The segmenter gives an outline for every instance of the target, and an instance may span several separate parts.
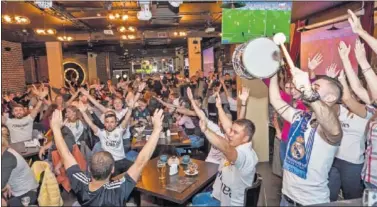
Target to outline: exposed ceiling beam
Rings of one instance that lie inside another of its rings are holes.
[[[50,9],[42,9],[39,7],[33,2],[29,2],[30,4],[44,13],[60,18],[59,15],[63,17],[64,19],[69,21],[72,22],[74,26],[81,28],[79,29],[84,29],[90,31],[94,30],[87,24],[82,21],[77,19],[72,15],[68,12],[66,11],[64,7],[60,6],[55,3],[53,5]]]

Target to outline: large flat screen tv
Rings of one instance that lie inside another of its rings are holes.
[[[247,5],[241,8],[229,9],[222,9],[222,43],[225,44],[242,43],[254,38],[263,37],[271,37],[275,34],[281,32],[285,34],[288,41],[290,32],[291,14],[292,2],[243,2]]]

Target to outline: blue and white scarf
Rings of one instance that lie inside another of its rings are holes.
[[[292,123],[289,133],[289,140],[283,167],[285,169],[301,178],[306,179],[307,175],[308,166],[314,141],[314,139],[317,127],[311,129],[307,143],[305,143],[305,132],[307,128],[308,121],[310,121],[313,113],[302,113],[298,119]]]

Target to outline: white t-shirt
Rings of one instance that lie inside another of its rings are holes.
[[[65,123],[65,127],[66,126],[70,129],[73,134],[74,135],[76,144],[79,144],[78,141],[82,134],[84,130],[84,126],[82,122],[79,119],[78,121],[71,123],[69,122]]]
[[[103,129],[99,129],[96,135],[97,136],[99,137],[102,147],[103,150],[108,152],[111,153],[115,161],[121,160],[125,158],[125,155],[123,143],[123,139],[122,137],[125,130],[119,126],[116,128],[111,132],[109,132]]]
[[[360,164],[364,163],[365,141],[366,140],[365,135],[365,131],[368,120],[360,117],[356,115],[351,112],[346,108],[340,105],[340,111],[339,120],[340,120],[343,132],[343,137],[339,148],[336,154],[336,157],[345,161],[355,164]]]
[[[208,162],[214,163],[219,165],[223,157],[223,153],[215,147],[213,146],[211,146],[210,150],[207,157],[205,161]],[[225,135],[222,132],[219,126],[213,122],[209,120],[208,119],[207,128],[215,133],[219,136],[225,139]]]
[[[188,129],[194,129],[195,127],[195,126],[192,119],[188,116],[184,115],[178,120],[178,125],[182,126],[183,124],[185,128]]]
[[[219,172],[217,177],[213,186],[213,191],[212,196],[219,200],[221,202],[221,206],[244,206],[244,193],[246,188],[252,186],[254,179],[256,169],[256,165],[258,162],[258,158],[255,152],[252,147],[252,143],[249,142],[236,147],[237,153],[237,159],[232,165],[224,158],[219,166]]]
[[[124,117],[128,110],[128,108],[124,109],[123,109],[120,111],[119,112],[115,110],[112,111],[114,111],[118,121],[119,121]],[[129,139],[131,136],[130,127],[129,124],[126,131],[123,135],[123,139]],[[104,120],[105,114],[102,114],[101,117],[101,122],[104,123]]]
[[[299,203],[303,205],[311,205],[330,202],[329,198],[330,194],[328,186],[328,175],[332,165],[336,152],[339,147],[331,145],[324,141],[320,136],[317,131],[314,138],[311,154],[310,160],[308,164],[307,174],[307,178],[303,179],[300,177],[284,169],[283,178],[283,182],[282,193],[289,197],[294,201]],[[307,143],[312,128],[308,120],[307,129],[304,135],[305,143]],[[297,115],[293,120],[297,119],[299,117]],[[287,151],[291,149],[288,148]],[[300,110],[296,110],[297,112]]]
[[[227,98],[229,105],[230,111],[237,111],[237,100],[234,99],[230,97],[227,97]]]
[[[26,116],[20,119],[14,118],[7,118],[6,121],[5,125],[8,127],[10,134],[11,143],[15,143],[20,142],[31,140],[32,138],[33,125],[34,119],[29,115]]]

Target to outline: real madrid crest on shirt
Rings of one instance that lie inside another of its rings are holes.
[[[296,140],[291,147],[291,153],[293,157],[297,160],[301,160],[304,157],[305,153],[305,141],[303,137],[301,136],[299,136]]]
[[[315,118],[311,120],[312,114],[311,112],[307,113],[302,113],[298,119],[292,123],[291,128],[289,134],[289,139],[288,148],[284,162],[283,168],[288,171],[306,180],[308,166],[314,141],[314,136],[315,138],[316,131],[318,124]],[[307,129],[308,123],[310,124],[311,130],[307,141],[305,141],[305,133]]]

